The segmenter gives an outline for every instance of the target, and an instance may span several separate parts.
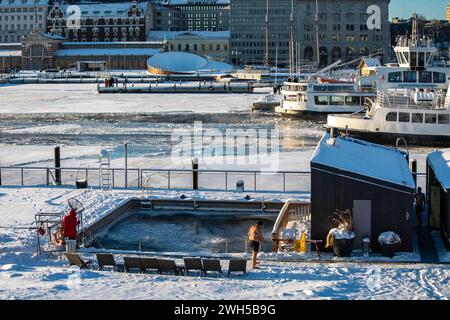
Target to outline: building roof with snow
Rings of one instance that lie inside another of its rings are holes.
[[[185,52],[169,51],[171,52],[164,52],[156,55],[148,59],[147,64],[150,73],[159,74],[163,73],[172,74],[182,73],[185,74],[203,72],[230,72],[234,70],[233,66],[228,64],[207,59],[205,57]]]
[[[0,57],[21,57],[22,53],[22,51],[20,50],[4,50],[0,49]]]
[[[445,190],[450,190],[450,149],[446,150],[442,150],[433,152],[428,155],[427,160],[434,172],[437,179]]]
[[[37,7],[48,6],[48,0],[0,0],[0,7]]]
[[[151,31],[148,35],[148,40],[168,40],[182,38],[191,38],[213,40],[226,40],[230,39],[230,31]]]
[[[152,56],[161,52],[161,49],[145,48],[81,48],[77,49],[61,49],[56,52],[56,56],[60,57],[67,56],[148,56],[146,57]]]
[[[127,14],[128,10],[130,10],[134,4],[144,12],[145,15],[147,8],[147,2],[133,3],[135,2],[111,3],[85,2],[80,2],[76,4],[80,9],[82,17],[119,17],[128,16]],[[68,4],[62,4],[58,6],[66,13],[68,7],[72,5]]]
[[[347,137],[338,137],[333,140],[328,132],[322,138],[317,147],[311,159],[311,164],[318,164],[344,171],[405,187],[415,189],[415,183],[404,154],[398,150]]]

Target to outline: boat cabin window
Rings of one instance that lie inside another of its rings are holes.
[[[446,75],[445,73],[437,72],[433,72],[433,82],[436,83],[446,83]]]
[[[412,116],[412,122],[415,123],[423,123],[423,120],[424,118],[422,113],[413,113]]]
[[[314,86],[314,91],[319,92],[327,92],[327,87],[325,86]]]
[[[411,52],[410,55],[410,66],[412,67],[416,67],[417,65],[417,53],[415,52]]]
[[[418,55],[418,65],[416,66],[424,68],[426,63],[425,52],[420,52]]]
[[[388,76],[388,82],[395,83],[401,83],[402,81],[402,73],[400,72],[390,72]]]
[[[359,96],[346,96],[345,99],[345,104],[348,105],[361,105]]]
[[[315,104],[318,105],[328,105],[328,96],[315,96]]]
[[[409,113],[400,112],[399,115],[399,122],[410,122],[411,114]]]
[[[436,124],[437,119],[436,114],[425,114],[425,123],[432,124]]]
[[[417,73],[414,71],[407,71],[403,72],[403,78],[405,83],[416,83],[417,81]]]
[[[447,114],[442,114],[438,115],[438,124],[449,124],[449,115]]]
[[[419,74],[419,83],[432,83],[432,72],[426,71],[420,71]]]
[[[330,104],[333,105],[345,105],[345,96],[331,96],[331,99]]]
[[[397,122],[397,112],[389,112],[386,116],[386,121],[395,122]]]

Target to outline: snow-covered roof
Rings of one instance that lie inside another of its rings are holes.
[[[164,52],[156,55],[148,59],[147,64],[150,67],[170,72],[188,73],[203,70],[226,71],[234,70],[232,66],[228,64],[211,61],[201,56],[185,52],[180,52],[172,51],[170,52]]]
[[[0,57],[8,57],[12,56],[19,57],[21,56],[22,52],[21,50],[0,50]]]
[[[101,17],[121,17],[123,16],[128,17],[127,12],[132,6],[132,2],[114,3],[97,3],[93,2],[85,3],[81,2],[76,4],[80,9],[82,17],[85,16],[92,17],[96,16]],[[141,2],[136,4],[139,8],[143,10],[144,15],[147,9],[147,2]],[[71,5],[67,4],[60,5],[60,7],[65,13],[67,11],[67,7]]]
[[[103,41],[100,41],[96,42],[63,42],[62,45],[65,46],[89,46],[93,45],[98,46],[104,45],[111,46],[117,46],[122,47],[130,45],[137,45],[141,47],[145,45],[163,45],[163,41],[115,41],[107,42]]]
[[[188,37],[193,37],[205,39],[230,39],[230,31],[151,31],[148,35],[148,40],[156,39],[161,40],[168,40],[177,38]]]
[[[61,49],[57,51],[56,55],[60,57],[63,56],[118,56],[122,55],[129,56],[152,56],[161,52],[161,49],[141,48],[81,48],[79,49]]]
[[[317,147],[312,157],[311,162],[364,176],[414,189],[415,183],[407,162],[403,154],[395,149],[382,146],[351,138],[336,138],[334,145],[330,143],[330,134],[326,133],[322,138]]]
[[[429,154],[427,158],[428,162],[432,168],[439,182],[440,182],[444,189],[450,190],[450,149],[442,150],[433,152]]]
[[[48,6],[48,0],[0,0],[0,7],[31,7],[29,6],[35,7],[44,6]]]
[[[365,67],[369,67],[368,68],[381,66],[381,63],[379,59],[375,58],[363,58],[361,62],[365,64]]]

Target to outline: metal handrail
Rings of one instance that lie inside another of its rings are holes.
[[[264,177],[264,175],[275,175],[280,176],[278,182],[282,187],[272,191],[286,192],[287,188],[286,183],[287,176],[298,175],[310,176],[310,171],[271,171],[249,170],[240,170],[200,169],[193,169],[189,168],[183,169],[157,168],[127,168],[129,169],[115,167],[110,169],[112,176],[112,188],[118,188],[115,178],[115,173],[128,171],[136,174],[132,181],[137,184],[137,188],[144,188],[146,175],[158,173],[164,175],[165,179],[161,179],[158,184],[163,183],[166,178],[166,188],[172,190],[181,188],[174,185],[173,180],[175,175],[172,173],[189,174],[213,174],[215,173],[223,175],[224,179],[223,188],[217,190],[227,191],[229,188],[230,175],[239,175],[250,176],[253,191],[268,191],[264,189],[258,189],[258,178]],[[18,185],[25,186],[25,171],[41,171],[45,172],[46,178],[46,185],[48,186],[54,183],[52,172],[57,169],[62,173],[69,171],[77,172],[83,169],[88,177],[88,172],[95,172],[99,173],[99,168],[89,167],[57,167],[19,166],[0,166],[0,186],[2,179],[2,171],[15,170],[20,170],[20,176]],[[126,182],[123,187],[127,188]],[[38,185],[36,183],[28,185]],[[126,178],[128,183],[128,178]]]

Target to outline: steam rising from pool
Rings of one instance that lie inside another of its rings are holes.
[[[138,250],[156,252],[177,252],[234,253],[244,252],[248,229],[253,224],[260,219],[264,221],[264,233],[267,241],[261,249],[266,252],[272,250],[269,236],[277,216],[260,218],[255,215],[251,216],[247,214],[241,215],[237,213],[204,212],[195,215],[185,211],[172,211],[166,210],[152,211],[134,210],[126,218],[115,223],[105,232],[96,237],[105,248],[125,250]]]

